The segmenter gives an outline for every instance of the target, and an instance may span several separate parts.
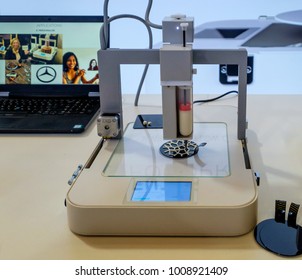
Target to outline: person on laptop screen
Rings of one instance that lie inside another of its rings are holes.
[[[21,61],[21,59],[25,59],[28,58],[29,52],[28,50],[23,50],[21,47],[21,46],[20,42],[18,38],[13,38],[11,41],[10,46],[7,50],[7,51],[5,55],[5,59],[10,60],[16,60],[19,64]]]
[[[86,79],[85,74],[86,71],[84,69],[80,69],[77,57],[73,52],[68,52],[63,55],[63,84],[77,84],[81,83],[86,84],[90,84],[94,83],[99,79],[98,72],[92,79],[88,80]]]
[[[91,71],[98,70],[97,60],[95,59],[91,59],[90,64],[89,62],[89,66],[87,70]]]

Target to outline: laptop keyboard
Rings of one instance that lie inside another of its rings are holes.
[[[0,115],[27,115],[31,114],[40,115],[60,115],[83,114],[94,114],[99,109],[100,105],[99,98],[80,98],[76,99],[62,98],[29,98],[0,98]]]

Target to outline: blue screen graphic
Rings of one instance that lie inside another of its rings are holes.
[[[169,181],[138,181],[135,186],[131,201],[135,201],[158,202],[174,202],[189,201],[191,200],[191,196],[192,182],[186,181],[181,182]]]

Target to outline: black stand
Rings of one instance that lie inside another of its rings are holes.
[[[279,255],[284,256],[297,256],[302,254],[302,227],[296,224],[296,220],[299,207],[299,204],[291,203],[288,215],[288,221],[285,220],[286,205],[286,201],[277,200],[275,207],[275,219],[271,219],[265,220],[259,223],[255,228],[254,232],[254,236],[259,245],[260,245],[265,249]]]

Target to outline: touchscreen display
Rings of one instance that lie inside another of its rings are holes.
[[[158,202],[174,202],[189,201],[191,200],[192,182],[186,181],[138,181],[134,189],[131,201],[135,201]]]

